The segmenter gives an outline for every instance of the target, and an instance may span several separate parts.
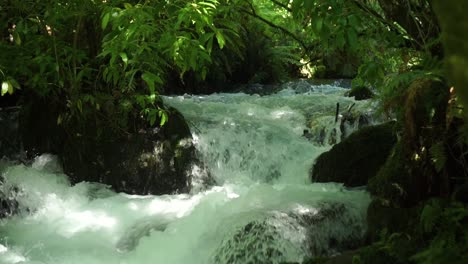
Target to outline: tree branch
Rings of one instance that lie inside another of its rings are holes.
[[[245,13],[263,22],[269,26],[273,28],[277,29],[281,31],[292,38],[296,41],[303,47],[306,52],[309,48],[298,36],[282,26],[274,24],[274,23],[262,17],[256,13],[255,9],[252,4],[253,3],[249,3],[250,7],[251,10],[241,9],[241,12]]]
[[[289,12],[292,12],[292,9],[287,6],[286,4],[282,3],[277,0],[271,0],[269,1],[282,8],[283,8]]]

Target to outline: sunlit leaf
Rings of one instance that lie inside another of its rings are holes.
[[[9,83],[6,81],[5,81],[3,82],[2,83],[1,96],[4,96],[9,90]]]
[[[167,122],[168,118],[168,116],[166,112],[161,110],[160,112],[161,114],[160,126],[162,126]]]
[[[110,17],[110,13],[106,13],[103,18],[102,21],[102,29],[105,29],[107,27]]]
[[[126,53],[123,52],[119,54],[123,62],[126,64],[128,63],[128,58]]]
[[[219,31],[216,32],[216,37],[220,48],[223,49],[223,48],[225,44],[225,40],[223,34]]]

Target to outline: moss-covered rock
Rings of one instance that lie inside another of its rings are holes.
[[[160,128],[141,128],[138,132],[108,142],[96,142],[92,139],[85,140],[85,146],[77,146],[78,138],[74,143],[75,151],[64,150],[61,155],[65,172],[70,176],[73,182],[88,181],[100,182],[111,185],[114,190],[128,193],[145,194],[164,194],[178,192],[186,192],[190,191],[191,175],[191,168],[196,159],[195,149],[192,143],[191,132],[182,115],[172,108],[168,123]],[[75,156],[78,152],[82,156]]]
[[[390,155],[376,175],[369,180],[367,188],[371,194],[380,198],[388,204],[399,206],[404,204],[409,200],[414,200],[416,196],[420,196],[415,193],[415,188],[411,189],[414,183],[413,182],[407,167],[402,144],[398,143],[392,150]]]
[[[374,97],[374,94],[371,89],[365,86],[354,86],[350,91],[348,95],[350,96],[348,97],[354,97],[356,101],[357,100],[364,100],[369,99]]]
[[[392,151],[384,165],[374,178],[369,181],[368,189],[373,195],[377,196],[388,204],[397,207],[411,207],[431,197],[440,195],[448,192],[448,177],[442,171],[446,159],[450,154],[446,152],[444,145],[445,124],[447,103],[449,96],[447,87],[439,81],[423,78],[412,82],[407,91],[402,115],[401,134],[401,139]]]
[[[74,124],[70,121],[66,126],[57,124],[59,109],[52,106],[47,108],[47,102],[36,100],[25,104],[21,114],[21,133],[25,148],[32,157],[38,154],[47,153],[57,154],[61,160],[64,171],[69,176],[72,183],[77,183],[83,181],[97,182],[110,185],[115,191],[137,194],[164,194],[186,192],[190,191],[192,166],[196,163],[203,170],[204,166],[198,161],[190,130],[183,116],[176,109],[169,109],[169,120],[163,127],[151,127],[137,115],[130,114],[126,116],[119,117],[119,120],[127,119],[129,129],[124,131],[110,122],[99,122],[92,120],[87,120]]]
[[[396,141],[396,137],[393,131],[394,122],[390,122],[381,125],[366,127],[352,134],[342,142],[332,147],[330,151],[324,153],[318,157],[313,167],[311,174],[312,181],[317,182],[340,182],[345,184],[345,186],[359,186],[366,185],[369,178],[374,177],[387,158],[392,148]]]

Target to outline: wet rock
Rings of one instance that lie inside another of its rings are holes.
[[[90,181],[111,185],[115,191],[137,194],[158,194],[180,193],[190,191],[193,171],[193,166],[204,167],[197,158],[190,130],[181,114],[173,110],[168,122],[165,126],[155,129],[142,129],[137,133],[108,142],[90,142],[79,150],[80,156],[75,152],[65,150],[61,156],[66,174],[70,175],[73,182]],[[97,145],[97,149],[92,147]]]
[[[150,218],[146,219],[142,219],[127,229],[115,246],[118,251],[123,252],[127,252],[135,249],[138,244],[140,239],[145,236],[149,236],[153,232],[163,232],[166,228],[169,223],[169,221],[165,219],[159,219]]]
[[[281,86],[265,84],[253,83],[254,84],[250,84],[242,85],[236,89],[235,88],[235,92],[238,92],[247,94],[252,95],[256,94],[261,96],[273,94],[281,90]]]
[[[332,202],[323,202],[316,208],[310,208],[299,211],[281,212],[274,212],[261,219],[251,221],[234,232],[232,236],[225,239],[214,255],[214,263],[290,263],[296,261],[298,256],[308,257],[315,256],[330,256],[339,252],[355,248],[362,245],[365,232],[365,223],[363,217],[354,217],[349,209],[344,204]]]
[[[208,184],[209,176],[205,167],[198,158],[192,140],[191,132],[183,116],[176,109],[169,109],[169,121],[162,127],[151,127],[137,115],[130,114],[126,117],[129,126],[128,131],[123,132],[114,126],[112,122],[98,122],[93,120],[70,122],[65,125],[57,125],[58,113],[64,112],[59,107],[39,100],[25,103],[20,115],[21,120],[20,125],[21,137],[30,159],[41,153],[51,153],[59,156],[64,172],[70,177],[70,181],[74,184],[85,181],[90,182],[96,182],[108,185],[115,191],[136,194],[164,194],[189,192],[192,184],[192,175],[201,181],[198,185]],[[113,107],[101,106],[105,109]],[[118,118],[124,120],[124,116]]]
[[[9,192],[6,193],[0,192],[0,219],[8,217],[17,214],[19,211],[18,206],[19,208],[19,205],[17,201],[12,197],[11,197]]]
[[[370,99],[374,97],[374,94],[370,88],[365,86],[353,86],[348,95],[350,97],[354,97],[356,101],[357,100],[363,100]]]
[[[224,241],[216,253],[214,259],[214,263],[243,263],[248,264],[279,263],[285,260],[284,252],[286,251],[285,245],[282,245],[283,238],[277,227],[276,227],[267,220],[252,221],[235,232],[232,237]]]
[[[0,168],[0,219],[12,216],[18,214],[20,211],[19,204],[16,198],[20,193],[19,189],[17,187],[6,185],[4,182],[3,176],[1,176],[2,170],[2,168]]]
[[[353,112],[349,111],[344,113],[343,114],[340,123],[341,141],[342,141],[351,134],[351,133],[367,126],[371,123],[371,118],[368,114],[359,112]]]
[[[311,180],[314,182],[340,182],[350,187],[357,186],[366,185],[369,179],[375,176],[381,167],[385,162],[392,148],[396,142],[396,137],[393,131],[394,122],[390,122],[381,125],[366,127],[352,134],[347,138],[341,142],[333,146],[331,150],[320,155],[317,159],[311,172]]]

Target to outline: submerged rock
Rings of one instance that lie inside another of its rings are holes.
[[[317,208],[302,208],[298,211],[290,212],[273,212],[262,219],[254,220],[239,228],[229,237],[225,239],[214,255],[214,263],[261,263],[283,263],[297,261],[297,257],[330,256],[339,252],[355,248],[362,245],[366,228],[364,216],[353,215],[352,211],[343,204],[334,202],[328,203],[324,202]]]
[[[349,93],[349,97],[354,97],[356,101],[357,100],[364,100],[369,99],[374,97],[374,94],[371,89],[365,86],[353,86]]]
[[[5,183],[5,180],[3,175],[5,168],[11,163],[0,160],[0,219],[12,216],[20,212],[19,204],[16,198],[20,193],[18,187],[9,185]]]
[[[320,155],[317,159],[311,172],[311,180],[314,182],[340,182],[350,187],[366,185],[368,180],[372,177],[376,175],[380,168],[385,162],[392,148],[396,142],[396,137],[393,131],[394,122],[390,122],[381,125],[366,127],[352,134],[343,141],[333,146],[331,150]]]
[[[19,205],[15,198],[14,197],[14,193],[17,191],[9,189],[11,190],[1,190],[0,193],[0,219],[14,215],[18,213],[19,211]]]
[[[139,221],[126,230],[125,232],[115,245],[116,249],[121,252],[127,252],[132,250],[136,248],[138,244],[140,239],[145,236],[149,236],[153,232],[161,232],[165,230],[170,220],[163,219],[159,219],[149,218],[147,219],[143,219]]]

